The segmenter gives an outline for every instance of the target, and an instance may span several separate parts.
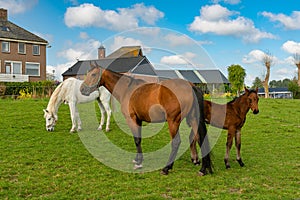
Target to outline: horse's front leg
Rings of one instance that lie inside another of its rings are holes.
[[[236,157],[238,162],[241,167],[245,166],[244,165],[243,161],[242,163],[241,153],[240,155],[241,145],[241,130],[237,130],[236,132],[235,139],[236,151],[237,155]]]
[[[134,137],[134,141],[136,146],[137,153],[136,156],[133,161],[134,165],[134,169],[138,169],[142,168],[143,155],[142,150],[141,143],[142,139],[141,134],[141,122],[127,118],[127,122],[131,130]]]
[[[78,109],[75,103],[75,114],[77,122],[77,131],[81,131],[82,129],[81,124],[82,126],[82,124],[79,113]]]
[[[70,103],[69,101],[69,106],[71,119],[72,123],[72,128],[70,129],[70,133],[74,133],[76,130],[76,120],[77,116],[76,111],[76,107],[75,103]]]
[[[98,104],[101,114],[100,118],[100,122],[99,126],[97,130],[102,130],[103,124],[104,126],[105,116],[105,111],[104,107],[102,103],[99,99],[100,98],[97,98]]]
[[[109,103],[105,104],[104,105],[106,112],[107,116],[106,125],[106,132],[110,131],[110,121],[112,112],[110,107]]]
[[[179,148],[181,141],[179,131],[178,132],[180,123],[172,121],[168,121],[170,135],[172,139],[171,146],[172,146],[171,153],[169,157],[169,159],[167,165],[162,169],[161,174],[166,175],[168,175],[169,170],[173,168],[173,165]]]
[[[234,129],[230,129],[229,127],[227,136],[226,151],[224,160],[226,168],[226,169],[230,168],[229,160],[229,156],[233,141],[233,138],[235,135],[236,130]]]

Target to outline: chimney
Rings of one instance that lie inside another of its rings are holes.
[[[2,8],[0,8],[0,21],[7,21],[7,10]]]
[[[98,49],[98,59],[102,59],[105,58],[105,48],[102,44]]]

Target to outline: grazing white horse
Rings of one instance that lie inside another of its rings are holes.
[[[109,131],[110,120],[111,114],[111,109],[109,104],[111,96],[110,92],[104,87],[101,87],[96,91],[87,96],[82,95],[80,91],[80,87],[83,81],[72,77],[67,79],[58,85],[51,96],[46,109],[44,109],[44,117],[46,121],[46,131],[54,131],[54,127],[58,119],[58,115],[57,114],[59,106],[63,103],[69,104],[71,118],[72,122],[72,127],[70,131],[72,133],[76,131],[76,120],[77,122],[77,131],[81,130],[81,122],[78,111],[77,106],[76,108],[77,103],[87,103],[93,101],[97,99],[99,107],[101,111],[101,117],[100,124],[97,130],[101,130],[105,120],[105,111],[107,114],[106,131]]]

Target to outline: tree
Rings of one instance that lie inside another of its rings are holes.
[[[256,77],[252,84],[252,88],[262,88],[263,87],[261,79],[258,77]]]
[[[293,94],[293,98],[298,98],[296,99],[300,98],[300,86],[298,86],[297,81],[295,78],[294,80],[289,83],[288,90],[292,92]]]
[[[298,69],[298,78],[297,83],[299,87],[300,85],[300,54],[299,53],[295,53],[297,54],[294,54],[294,62]]]
[[[233,64],[227,68],[228,72],[228,78],[230,82],[232,87],[232,91],[237,93],[238,96],[240,96],[240,92],[243,88],[244,86],[244,81],[246,74],[245,69],[238,65]]]
[[[269,98],[269,83],[270,73],[270,69],[273,64],[273,57],[269,52],[265,52],[262,60],[263,63],[266,68],[266,73],[265,78],[262,82],[265,92],[265,98]]]

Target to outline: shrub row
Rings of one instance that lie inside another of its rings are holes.
[[[56,81],[39,81],[37,82],[0,82],[0,96],[19,96],[22,92],[26,91],[26,93],[30,94],[33,98],[42,97],[50,97],[56,86],[60,83]]]

